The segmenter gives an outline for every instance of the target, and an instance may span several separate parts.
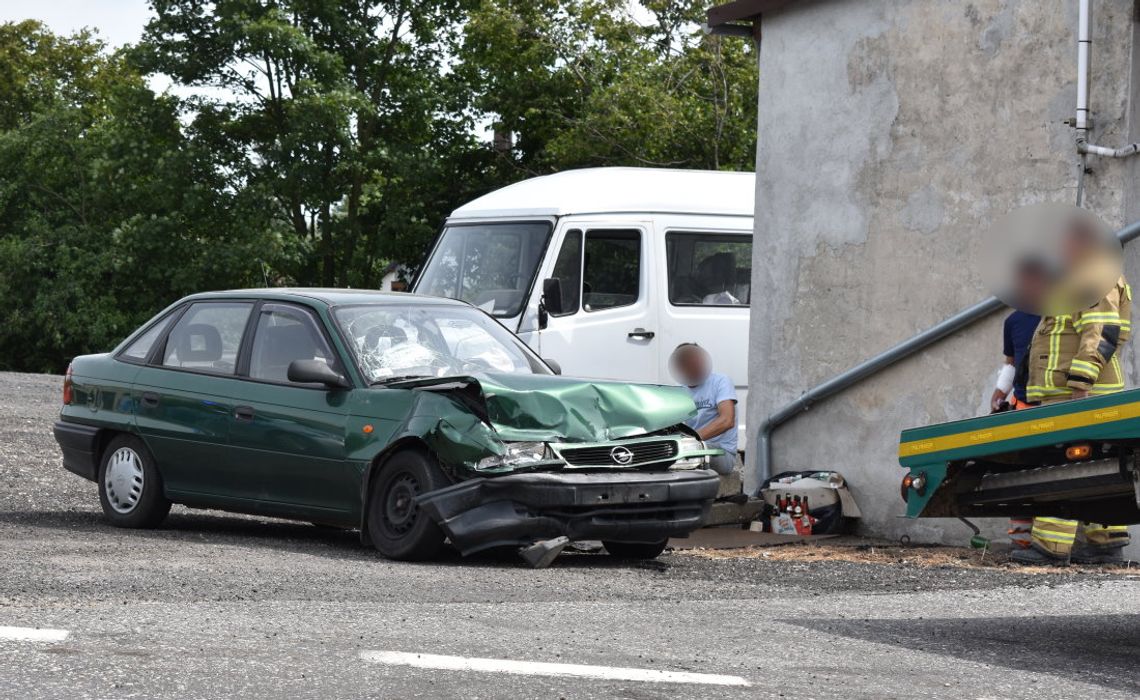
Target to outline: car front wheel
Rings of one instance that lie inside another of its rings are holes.
[[[655,559],[663,552],[668,542],[664,539],[657,542],[647,543],[617,542],[603,541],[604,547],[611,556],[624,559]]]
[[[98,483],[101,506],[105,515],[114,526],[128,528],[150,528],[158,526],[170,511],[171,503],[165,498],[161,477],[148,450],[139,438],[128,435],[121,435],[111,440],[104,451],[98,475]]]
[[[368,533],[373,544],[384,557],[398,560],[421,561],[437,557],[444,544],[444,535],[438,526],[416,503],[416,498],[421,494],[436,490],[448,485],[448,481],[430,455],[421,450],[403,450],[390,456],[376,473],[371,486],[368,516]]]

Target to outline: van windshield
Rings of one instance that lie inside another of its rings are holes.
[[[460,299],[470,303],[497,317],[512,317],[518,315],[522,309],[542,255],[550,236],[551,226],[549,222],[524,222],[449,226],[444,229],[430,257],[418,278],[414,289],[416,293]]]

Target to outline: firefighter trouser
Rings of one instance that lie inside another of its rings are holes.
[[[1095,548],[1112,549],[1126,546],[1131,540],[1126,526],[1116,525],[1107,526],[1094,523],[1080,523],[1074,520],[1046,517],[1037,517],[1032,520],[1031,537],[1032,546],[1046,554],[1059,559],[1068,559],[1079,534],[1087,544]]]

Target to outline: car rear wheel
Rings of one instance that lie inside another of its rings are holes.
[[[121,435],[111,440],[104,451],[99,470],[98,481],[100,501],[104,514],[114,526],[128,528],[150,528],[158,526],[170,511],[171,503],[165,498],[161,477],[148,450],[139,438],[128,435]]]
[[[655,559],[663,552],[667,544],[667,538],[657,542],[645,543],[619,542],[603,541],[604,547],[611,556],[626,559]]]
[[[444,544],[444,535],[438,526],[415,502],[416,496],[447,486],[449,482],[431,456],[422,450],[410,449],[397,452],[387,459],[374,478],[369,501],[368,530],[371,541],[378,551],[387,558],[414,561],[431,559],[438,555]]]

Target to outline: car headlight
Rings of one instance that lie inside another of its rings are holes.
[[[701,468],[708,464],[709,458],[706,454],[709,450],[700,439],[689,437],[684,437],[678,440],[678,458],[669,468],[673,470],[685,470]]]
[[[545,461],[552,458],[546,442],[509,442],[504,444],[506,449],[503,454],[490,456],[482,459],[476,464],[476,469],[483,470],[492,469],[500,467],[517,467],[536,462]]]

